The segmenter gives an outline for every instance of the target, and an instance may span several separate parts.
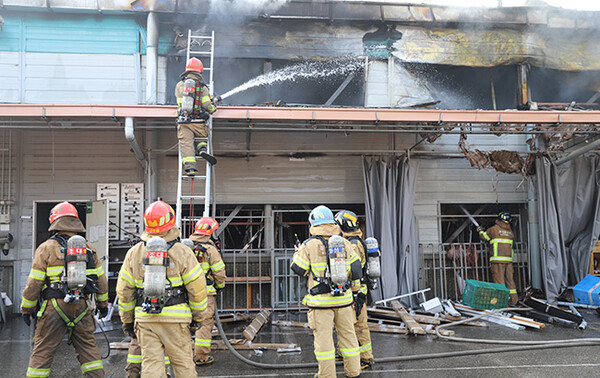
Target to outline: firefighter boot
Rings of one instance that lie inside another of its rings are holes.
[[[190,176],[195,176],[198,172],[198,167],[196,162],[194,161],[187,161],[183,163],[184,173],[185,175]]]
[[[207,161],[212,165],[214,165],[217,163],[217,159],[213,156],[208,153],[207,144],[206,142],[199,142],[197,146],[197,155],[198,155]]]

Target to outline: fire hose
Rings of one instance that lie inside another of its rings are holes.
[[[375,359],[375,363],[403,362],[408,361],[476,355],[482,354],[499,353],[532,350],[558,348],[581,346],[600,345],[600,338],[573,339],[542,341],[488,340],[473,339],[456,337],[444,336],[439,333],[440,328],[446,328],[462,324],[466,322],[482,318],[503,311],[524,311],[529,310],[526,308],[503,308],[488,313],[463,320],[438,326],[436,330],[436,334],[439,338],[459,342],[474,342],[496,344],[504,344],[519,345],[512,347],[490,348],[449,352],[403,356],[386,357]],[[220,335],[228,350],[237,358],[245,363],[258,368],[267,369],[286,369],[315,368],[319,365],[315,363],[272,364],[259,362],[248,359],[239,353],[231,344],[225,333],[218,315],[218,311],[215,312],[215,321]],[[339,361],[335,364],[342,365],[343,361]]]

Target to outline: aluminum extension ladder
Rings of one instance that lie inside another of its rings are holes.
[[[195,223],[200,217],[200,213],[196,214],[195,211],[196,201],[203,204],[202,217],[210,216],[211,197],[213,194],[214,167],[206,161],[204,172],[200,169],[197,175],[193,177],[186,176],[183,171],[181,159],[181,151],[179,147],[178,160],[178,178],[177,193],[176,216],[176,224],[180,229],[182,233],[182,237],[186,237],[193,232],[193,227]],[[200,59],[204,66],[204,75],[208,71],[209,75],[208,86],[211,96],[213,95],[214,39],[214,31],[208,36],[192,35],[192,31],[188,29],[188,34],[186,62],[192,57],[196,57]],[[212,116],[206,121],[207,133],[207,138],[195,138],[194,145],[203,140],[207,142],[208,153],[213,155],[212,138]],[[182,204],[189,203],[189,211],[187,216],[182,217]],[[205,184],[197,188],[193,187],[195,183]],[[202,191],[197,194],[198,189],[205,189]],[[197,159],[199,164],[201,159]]]

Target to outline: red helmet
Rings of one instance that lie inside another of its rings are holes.
[[[199,59],[195,58],[191,58],[187,61],[186,68],[185,66],[186,71],[194,71],[199,73],[203,73],[204,68],[202,63]]]
[[[169,230],[175,226],[175,213],[170,205],[162,201],[155,201],[145,210],[144,219],[145,231],[152,234],[164,232]]]
[[[64,216],[70,216],[75,217],[79,219],[77,210],[74,205],[70,203],[65,201],[58,204],[54,206],[50,212],[49,219],[50,225],[56,220]]]
[[[219,225],[217,221],[212,218],[208,217],[204,217],[202,218],[196,222],[195,229],[195,234],[203,235],[207,235],[210,236],[215,230],[219,228]]]

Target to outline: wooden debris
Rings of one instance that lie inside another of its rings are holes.
[[[244,350],[273,350],[282,349],[286,350],[299,348],[297,344],[271,343],[254,343],[249,341],[245,339],[233,339],[229,341],[235,349]],[[227,348],[223,340],[212,340],[211,347],[213,349],[225,350]]]
[[[368,325],[370,332],[381,333],[406,334],[408,334],[408,331],[406,327],[396,326],[392,325],[380,324],[369,322]]]
[[[228,323],[232,322],[245,321],[249,320],[253,318],[253,314],[235,313],[227,313],[223,314],[219,314],[219,319],[220,319],[222,323]]]
[[[111,342],[109,345],[111,350],[121,350],[123,349],[127,350],[129,347],[130,343],[129,341],[125,342],[126,341],[123,341],[119,342]]]
[[[490,316],[483,318],[488,321],[507,326],[511,328],[518,329],[523,329],[523,327],[527,327],[539,329],[545,329],[545,324],[537,322],[532,319],[508,313],[497,313]],[[476,316],[492,312],[489,310],[480,310],[467,306],[458,304],[454,303],[455,308],[461,312]],[[514,327],[509,324],[518,326]]]
[[[271,314],[271,311],[264,309],[259,312],[251,323],[247,327],[243,332],[243,336],[249,341],[252,341],[256,336],[259,331],[262,327],[268,320]]]
[[[308,323],[304,322],[290,321],[286,321],[279,320],[275,321],[272,321],[273,326],[274,325],[281,326],[294,327],[298,327],[309,328]]]
[[[396,312],[402,319],[407,326],[408,330],[413,334],[425,334],[425,331],[404,308],[396,299],[390,302],[392,306]]]

